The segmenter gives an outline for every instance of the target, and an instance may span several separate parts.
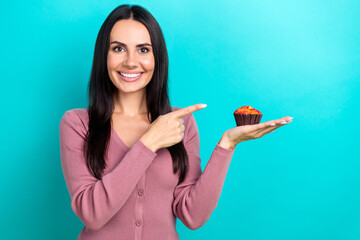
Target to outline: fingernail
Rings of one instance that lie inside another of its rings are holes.
[[[277,124],[273,123],[268,126],[275,126]]]
[[[290,119],[285,122],[289,122],[288,123],[292,121],[292,119]]]
[[[198,107],[203,108],[207,107],[207,104],[202,104]]]
[[[289,123],[287,122],[281,122],[283,123],[279,123],[283,125]]]

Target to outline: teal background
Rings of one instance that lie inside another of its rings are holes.
[[[236,148],[218,205],[209,221],[200,229],[193,231],[188,229],[178,220],[177,228],[181,239],[312,240],[360,240],[360,171],[359,155],[360,51],[360,1],[309,0],[299,1],[274,0],[270,1],[259,0],[249,1],[232,0],[222,1],[189,0],[175,1],[99,1],[59,0],[45,1],[28,1],[4,1],[0,2],[1,42],[1,89],[1,190],[0,239],[76,239],[84,224],[72,212],[69,196],[61,170],[58,132],[60,119],[66,110],[87,107],[87,89],[96,37],[101,25],[109,13],[117,6],[123,3],[141,4],[155,16],[164,31],[170,59],[170,98],[173,106],[184,107],[198,103],[209,104],[206,109],[194,113],[200,133],[202,164],[204,168],[215,146],[225,130],[236,126],[233,116],[234,109],[248,104],[263,112],[262,122],[290,115],[294,117],[293,122],[260,139],[240,143]]]

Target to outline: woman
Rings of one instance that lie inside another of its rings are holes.
[[[167,90],[168,62],[167,52],[163,35],[157,22],[150,13],[140,6],[122,5],[112,11],[101,27],[96,42],[91,76],[89,86],[89,108],[73,109],[66,112],[60,121],[60,141],[62,166],[65,179],[71,198],[72,209],[85,225],[77,239],[179,239],[176,229],[176,216],[190,229],[198,229],[208,220],[218,201],[235,146],[240,142],[261,137],[266,134],[291,121],[290,116],[264,123],[233,128],[226,131],[216,146],[203,172],[201,171],[199,152],[200,145],[198,131],[195,119],[192,113],[207,106],[199,103],[182,109],[170,106]]]

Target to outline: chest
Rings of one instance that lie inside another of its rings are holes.
[[[112,126],[119,137],[125,145],[129,148],[131,148],[135,143],[146,131],[150,125],[150,122],[147,121],[143,119],[141,120],[132,120],[126,119],[119,117],[113,116],[112,119]]]
[[[173,167],[172,158],[170,153],[167,148],[162,148],[157,151],[157,155],[146,171],[145,177],[147,186],[155,186],[151,189],[155,189],[162,190],[167,189],[172,191],[177,184],[179,179],[177,174],[173,174]],[[150,125],[150,122],[144,121],[128,121],[124,119],[120,118],[112,117],[112,127],[118,136],[125,145],[130,149],[136,142],[146,131]],[[104,174],[108,173],[117,166],[123,157],[127,153],[121,148],[119,148],[119,145],[115,143],[116,144],[110,144],[109,152],[111,153],[107,158],[107,166],[105,170],[104,169]]]

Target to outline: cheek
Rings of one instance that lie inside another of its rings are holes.
[[[117,66],[119,61],[118,59],[110,54],[109,54],[107,58],[107,65],[109,69],[111,69]]]
[[[146,69],[146,70],[150,71],[154,69],[155,65],[155,62],[153,58],[152,59],[150,58],[148,59],[144,59],[143,61],[143,65]]]

